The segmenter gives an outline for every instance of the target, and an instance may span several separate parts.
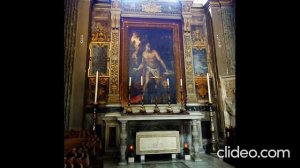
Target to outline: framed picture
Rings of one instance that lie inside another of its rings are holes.
[[[109,74],[109,57],[110,43],[106,42],[91,42],[89,47],[90,51],[89,66],[88,73],[88,77],[95,77],[96,75],[96,73],[98,70],[99,76],[108,76]]]
[[[193,55],[194,67],[194,75],[197,76],[206,75],[207,72],[208,74],[208,69],[207,56],[207,52],[206,47],[197,46],[193,46],[192,51]]]
[[[130,90],[131,99],[130,100],[131,104],[140,104],[142,99],[142,95],[144,95],[144,104],[153,104],[156,102],[159,104],[168,104],[168,98],[167,93],[170,92],[171,98],[171,103],[175,104],[180,102],[180,79],[183,78],[182,72],[183,58],[181,39],[180,33],[181,23],[178,21],[160,21],[151,19],[145,20],[124,19],[122,22],[122,28],[121,37],[122,41],[121,52],[121,71],[120,75],[121,81],[120,91],[121,95],[121,103],[128,103],[128,94]]]
[[[208,92],[207,87],[208,89],[207,80],[207,76],[203,74],[199,75],[201,76],[195,77],[195,83],[196,93],[197,99],[199,103],[207,103],[208,101]]]

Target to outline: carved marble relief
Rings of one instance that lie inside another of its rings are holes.
[[[120,1],[118,0],[113,0],[112,3],[112,8],[120,8],[121,6],[120,5]]]
[[[182,6],[183,10],[183,12],[190,12],[191,10],[191,4],[183,4],[183,8]]]
[[[206,30],[204,25],[192,25],[192,41],[193,45],[201,46],[202,45],[206,45],[207,43],[206,36],[207,38],[206,34]]]
[[[236,116],[235,110],[236,98],[235,100],[236,87],[235,80],[235,76],[225,76],[221,77],[221,90],[223,106],[224,115],[225,123],[225,127],[227,128],[231,127],[235,127],[235,114]]]
[[[119,28],[120,26],[120,14],[118,13],[113,13],[112,16],[111,20],[112,18],[112,23],[111,27],[114,29],[115,28]]]

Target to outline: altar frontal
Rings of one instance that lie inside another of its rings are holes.
[[[179,132],[180,131],[149,131],[147,132],[137,132],[136,137],[136,154],[138,155],[151,154],[163,154],[172,153],[172,154],[176,153],[180,153]]]

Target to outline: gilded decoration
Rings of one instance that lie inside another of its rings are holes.
[[[109,78],[107,77],[99,77],[98,89],[97,98],[98,104],[105,104],[107,103],[109,83]],[[89,80],[88,98],[88,104],[93,104],[94,102],[96,79],[95,77],[90,77]]]
[[[110,6],[109,6],[106,4],[95,4],[93,7],[92,13],[91,24],[91,41],[94,42],[110,42]]]
[[[185,66],[186,81],[187,91],[187,98],[189,102],[195,102],[196,100],[195,90],[194,79],[194,71],[192,54],[192,50],[191,45],[192,47],[192,42],[190,33],[184,33],[184,48]]]
[[[110,98],[110,103],[118,103],[119,99],[119,51],[120,47],[119,42],[120,39],[119,30],[113,30],[112,33],[112,40],[111,44],[112,46],[110,64],[110,74],[109,87],[110,85],[109,92]]]
[[[110,26],[108,21],[101,21],[101,22],[99,21],[95,22],[97,21],[92,21],[92,25],[91,27],[92,31],[91,40],[93,42],[109,42],[110,40]]]

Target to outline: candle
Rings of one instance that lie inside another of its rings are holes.
[[[184,145],[184,151],[185,155],[189,155],[189,151],[188,144],[186,142]]]
[[[133,157],[134,151],[134,146],[131,144],[129,147],[129,151],[130,157]]]
[[[131,77],[129,77],[129,86],[131,86]]]
[[[134,149],[133,145],[130,145],[129,147],[130,151],[133,151]]]
[[[167,85],[169,88],[169,78],[167,78]]]
[[[143,86],[143,76],[141,76],[141,86]]]
[[[94,103],[96,104],[97,102],[97,98],[98,84],[98,70],[96,73],[96,80],[95,93]]]
[[[182,88],[182,77],[180,80],[180,85]]]
[[[208,93],[209,103],[211,103],[211,99],[210,88],[209,75],[209,73],[207,73],[207,81],[208,89]]]

